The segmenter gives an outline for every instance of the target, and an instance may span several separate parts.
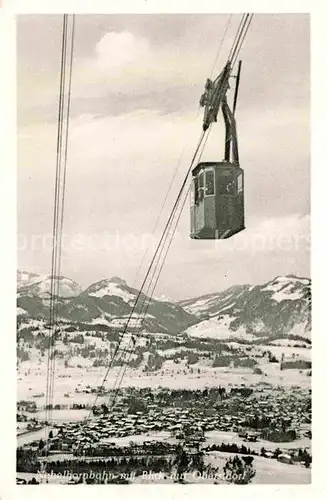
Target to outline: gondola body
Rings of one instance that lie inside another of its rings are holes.
[[[196,239],[225,239],[230,237],[241,231],[245,228],[244,223],[244,172],[239,166],[232,163],[223,161],[224,162],[201,162],[192,170],[191,199],[191,238]]]

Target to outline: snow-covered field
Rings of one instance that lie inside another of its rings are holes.
[[[153,388],[161,386],[172,389],[185,388],[201,389],[207,387],[227,386],[244,384],[249,385],[258,385],[262,383],[285,387],[298,386],[305,388],[311,388],[311,378],[297,370],[290,370],[280,371],[278,364],[269,363],[263,367],[268,376],[256,375],[249,369],[213,368],[201,366],[201,373],[197,374],[197,365],[193,365],[193,373],[184,374],[171,371],[151,374],[147,375],[136,370],[127,369],[121,387]],[[77,394],[74,388],[81,389],[88,385],[92,387],[100,386],[106,370],[102,367],[89,369],[63,369],[62,373],[71,374],[70,378],[60,378],[58,371],[55,378],[54,395],[54,404],[63,404],[70,405],[74,403],[83,404],[93,404],[94,394],[82,392]],[[46,370],[41,371],[30,369],[26,376],[22,372],[20,375],[21,379],[18,383],[18,400],[31,400],[36,402],[37,408],[45,404],[45,395],[41,397],[32,397],[36,394],[45,393],[46,383]],[[110,371],[105,387],[108,391],[113,388],[119,369],[118,367]]]
[[[111,443],[115,443],[118,446],[129,446],[132,441],[135,444],[141,444],[147,441],[148,442],[152,441],[159,442],[166,442],[175,443],[176,441],[171,435],[171,433],[166,431],[159,432],[154,432],[147,434],[143,434],[130,436],[126,436],[118,438],[115,437],[105,440]]]
[[[60,410],[53,410],[51,416],[52,422],[61,422],[80,421],[84,420],[89,414],[89,410],[77,410],[64,409]],[[46,411],[42,410],[32,415],[38,420],[43,421],[47,420],[46,419]]]
[[[253,450],[260,452],[261,448],[263,447],[267,450],[273,450],[278,447],[281,451],[300,448],[307,448],[311,449],[311,440],[307,438],[298,439],[290,442],[282,442],[274,443],[266,440],[260,439],[256,442],[246,442],[234,432],[224,431],[209,431],[205,433],[206,439],[206,444],[209,445],[224,443],[235,444],[239,446],[245,445]]]
[[[252,484],[310,484],[311,480],[311,470],[299,465],[293,465],[281,463],[274,459],[269,459],[262,457],[254,457],[254,466],[256,470],[256,474],[252,481]],[[225,462],[232,455],[229,453],[219,452],[211,452],[207,458],[207,462],[211,462],[212,466],[222,468]]]
[[[258,358],[260,368],[265,375],[254,374],[252,368],[233,368],[227,367],[215,368],[199,363],[192,365],[192,370],[187,369],[184,362],[177,364],[170,360],[165,362],[161,370],[153,373],[145,373],[140,370],[127,368],[121,387],[127,387],[133,386],[138,388],[147,387],[190,388],[199,389],[207,387],[238,385],[242,383],[246,385],[270,384],[274,386],[299,386],[305,388],[311,388],[311,377],[307,376],[306,370],[301,371],[296,369],[280,370],[279,363],[270,363],[264,358]],[[70,361],[75,366],[66,368],[62,360],[58,360],[56,365],[54,397],[54,404],[67,404],[78,403],[91,404],[95,394],[75,392],[75,388],[80,391],[88,386],[96,387],[101,385],[106,371],[105,367],[92,367],[92,360],[81,359],[75,358]],[[20,364],[18,372],[18,400],[34,400],[39,407],[45,404],[46,375],[45,362],[26,361]],[[277,346],[255,346],[256,351],[264,351],[268,349],[280,360],[283,353],[286,359],[311,359],[311,349]],[[118,367],[110,370],[105,387],[109,391],[113,386],[119,371]],[[78,362],[83,360],[85,365],[80,368],[77,367]]]
[[[263,352],[268,350],[272,352],[276,356],[279,361],[284,353],[285,359],[292,359],[294,354],[294,359],[301,359],[311,361],[312,354],[312,350],[309,348],[292,347],[275,345],[273,346],[257,345],[255,348]]]
[[[252,481],[252,485],[259,484],[274,484],[278,485],[295,484],[311,484],[311,469],[307,469],[302,466],[285,464],[273,459],[269,459],[261,457],[254,457],[254,465],[256,474]],[[169,476],[164,480],[164,474],[154,474],[147,470],[147,474],[132,479],[132,484],[173,484],[174,480]],[[205,462],[215,467],[219,467],[218,478],[222,476],[222,469],[226,461],[233,454],[218,452],[209,453],[205,458]],[[187,484],[213,484],[214,480],[205,478],[205,476],[201,477],[198,473],[191,473],[187,474],[186,481]],[[67,475],[63,481],[63,477],[53,475],[48,477],[50,478],[49,483],[55,483],[60,484],[68,482],[69,478]],[[33,477],[40,481],[41,476],[37,474],[23,473],[17,473],[17,477],[29,480]],[[222,480],[218,480],[218,485],[225,482]]]
[[[307,348],[309,347],[307,343],[303,341],[293,340],[282,338],[281,339],[277,339],[271,342],[271,344],[284,347],[294,347],[299,346],[302,348]]]
[[[50,426],[47,430],[45,427],[36,431],[29,432],[25,434],[17,436],[17,446],[21,446],[26,445],[33,442],[34,441],[42,439],[47,439],[48,435],[48,431],[49,432],[51,428]]]
[[[204,338],[223,339],[235,338],[242,339],[249,341],[255,340],[257,338],[255,336],[247,333],[243,327],[234,332],[230,330],[229,326],[231,322],[234,318],[227,315],[223,315],[219,321],[217,318],[211,319],[206,320],[187,329],[186,332],[190,337]]]

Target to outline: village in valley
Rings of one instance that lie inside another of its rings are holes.
[[[285,390],[281,388],[269,389],[259,384],[256,388],[232,388],[228,391],[222,388],[198,390],[138,389],[126,388],[117,400],[114,413],[107,412],[103,403],[104,412],[84,424],[77,416],[80,411],[82,420],[86,412],[92,412],[92,408],[86,408],[83,404],[71,406],[71,414],[75,413],[76,422],[54,422],[52,428],[46,430],[51,436],[46,445],[41,437],[25,444],[18,451],[18,472],[36,473],[41,470],[41,463],[47,456],[47,469],[56,472],[85,470],[84,464],[92,464],[92,470],[111,469],[118,475],[119,471],[126,471],[126,459],[137,477],[142,476],[144,470],[154,470],[158,461],[164,461],[166,476],[180,447],[191,457],[201,455],[208,464],[218,452],[234,455],[258,457],[262,460],[273,460],[292,465],[295,469],[304,468],[302,475],[311,466],[311,396],[307,390]],[[35,419],[35,405],[19,403],[19,419],[31,423],[28,435],[44,436],[44,422]],[[25,460],[27,455],[34,456],[34,461],[29,461],[27,467]]]
[[[61,324],[66,333],[57,343],[56,391],[52,405],[47,405],[42,383],[47,375],[44,369],[45,354],[39,350],[45,340],[40,333],[44,327],[43,320],[29,320],[33,326],[27,327],[27,314],[20,316],[18,331],[19,341],[17,423],[18,440],[17,457],[17,476],[22,485],[30,481],[75,483],[80,482],[120,483],[179,481],[180,473],[189,483],[201,481],[222,484],[230,482],[224,471],[227,462],[235,457],[252,457],[253,463],[244,466],[256,470],[252,483],[287,482],[310,482],[311,454],[311,346],[308,336],[269,337],[265,341],[262,336],[251,341],[237,338],[238,333],[230,332],[231,338],[201,337],[201,328],[207,333],[207,313],[203,311],[205,301],[201,298],[188,307],[189,312],[196,310],[199,314],[195,337],[193,324],[182,335],[141,333],[131,356],[122,349],[105,388],[100,383],[107,369],[106,354],[114,351],[117,344],[116,328],[98,324],[95,331],[89,326],[68,322]],[[125,367],[126,371],[124,382],[117,390],[113,390],[119,371]],[[308,308],[307,284],[296,295]],[[300,285],[294,277],[283,281],[288,287]],[[224,318],[231,311],[223,295]],[[210,321],[220,321],[221,311],[219,307]],[[269,290],[267,299],[275,306],[271,298],[275,290]],[[94,478],[87,477],[87,470],[94,471]],[[211,296],[206,307],[214,307]],[[150,470],[158,474],[154,477],[145,473]],[[119,293],[115,279],[115,294]],[[105,469],[107,476],[100,476]],[[51,415],[51,423],[46,420]]]

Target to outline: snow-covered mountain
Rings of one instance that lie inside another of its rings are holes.
[[[136,324],[145,332],[178,334],[184,332],[190,336],[202,338],[233,339],[256,341],[260,338],[267,337],[271,340],[291,335],[309,339],[311,330],[311,283],[310,279],[291,276],[280,276],[262,285],[253,286],[245,285],[231,287],[224,291],[191,299],[177,303],[169,299],[161,297],[149,300],[147,296],[130,286],[122,279],[115,277],[98,281],[82,291],[78,284],[65,277],[60,277],[59,296],[59,316],[64,323],[94,325],[104,325],[110,328],[119,329],[126,324],[127,317],[131,316],[130,328]],[[37,275],[30,273],[19,272],[17,276],[18,280],[17,315],[24,324],[28,324],[29,319],[43,319],[49,316],[50,277]],[[139,312],[146,313],[141,325],[139,319]],[[138,306],[134,308],[135,301],[139,295]]]
[[[41,280],[44,276],[43,276],[39,274],[22,271],[18,270],[17,273],[16,279],[17,285],[17,290],[19,290],[22,288],[27,287]]]
[[[138,325],[145,331],[177,334],[182,332],[191,325],[199,321],[197,317],[187,311],[177,303],[153,299],[150,301],[147,296],[143,294],[139,295],[139,291],[131,287],[122,279],[115,277],[94,283],[82,292],[75,282],[61,276],[60,281],[60,294],[59,317],[66,322],[95,324],[100,323],[115,328],[123,326],[131,314],[135,315],[134,319],[139,319],[138,313],[146,314],[141,325],[139,320]],[[27,312],[32,318],[49,316],[49,288],[47,288],[49,277],[45,277],[39,282],[37,281],[19,289],[18,298],[18,316],[24,315],[24,322]],[[138,306],[133,308],[138,296]]]
[[[162,294],[162,295],[155,297],[156,302],[157,301],[166,302],[175,302],[173,301],[175,300],[170,297],[168,297]]]
[[[52,284],[51,275],[42,275],[21,271],[17,271],[17,290],[18,296],[30,296],[28,297],[36,296],[42,298],[49,298]],[[58,296],[62,298],[70,298],[76,296],[83,291],[77,283],[70,279],[61,276],[56,279],[56,288],[58,285]]]
[[[306,278],[300,278],[291,275],[278,277],[263,285],[251,286],[247,285],[230,287],[225,291],[179,302],[181,306],[191,313],[197,316],[202,322],[188,329],[187,333],[192,336],[225,338],[230,337],[251,340],[261,336],[274,337],[289,335],[295,335],[308,338],[311,334],[311,280]]]
[[[49,303],[51,295],[51,289],[52,283],[51,276],[47,275],[43,275],[21,271],[17,271],[17,316],[26,318],[28,316],[32,318],[41,317],[48,317],[50,308]],[[58,299],[60,304],[63,304],[71,299],[81,293],[82,289],[75,281],[62,276],[61,275],[57,281],[56,288],[58,291]]]
[[[113,278],[100,281],[94,284],[87,288],[85,292],[90,296],[101,298],[108,296],[112,296],[119,297],[127,304],[135,300],[135,294],[128,286],[126,281],[118,277],[113,277]]]

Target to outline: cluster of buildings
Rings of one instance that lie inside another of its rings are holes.
[[[239,436],[249,441],[254,441],[260,436],[267,437],[262,434],[266,429],[294,431],[294,438],[304,436],[310,426],[311,420],[311,406],[309,397],[300,391],[276,391],[270,390],[244,398],[235,392],[228,397],[223,397],[213,405],[211,399],[206,394],[200,402],[197,398],[190,399],[189,394],[185,395],[185,405],[181,397],[177,406],[176,401],[169,403],[169,399],[159,394],[155,397],[145,394],[141,401],[144,406],[137,411],[130,411],[128,405],[130,401],[130,394],[125,394],[116,404],[113,412],[92,418],[85,422],[70,422],[63,424],[54,424],[58,429],[48,443],[50,451],[57,452],[94,455],[94,449],[113,451],[115,446],[115,438],[125,438],[126,445],[132,449],[133,436],[165,432],[169,437],[169,443],[187,440],[191,447],[196,448],[203,439],[204,432],[216,430],[238,432]],[[161,446],[156,441],[156,447]]]

